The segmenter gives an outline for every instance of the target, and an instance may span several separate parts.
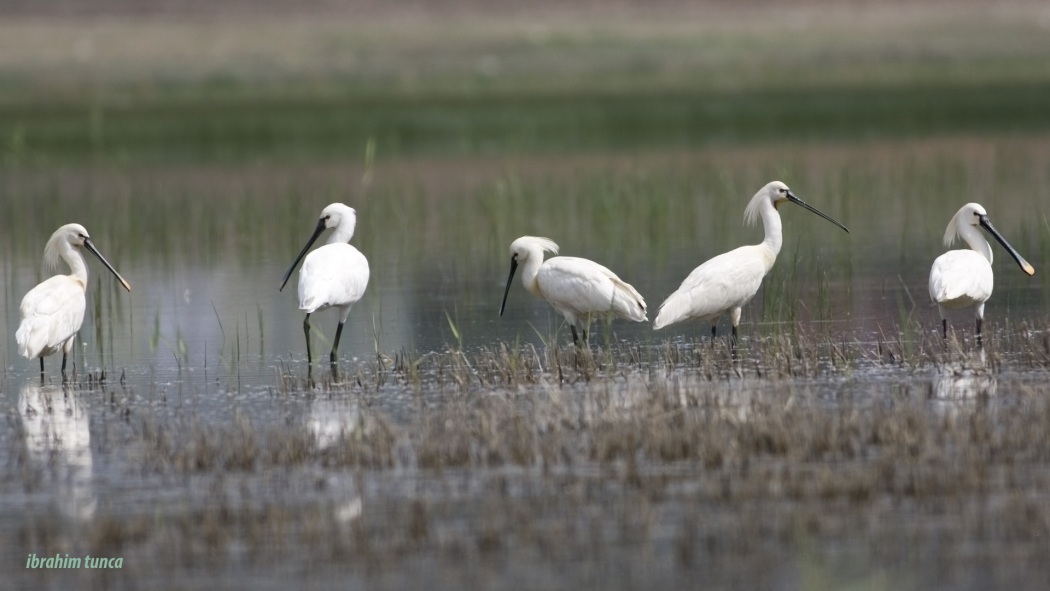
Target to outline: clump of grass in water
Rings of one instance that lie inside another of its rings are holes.
[[[452,389],[415,424],[396,424],[366,407],[357,427],[333,446],[319,449],[305,424],[258,425],[242,416],[231,423],[209,424],[196,418],[142,419],[132,441],[145,470],[163,473],[196,473],[216,470],[254,471],[276,466],[321,463],[366,468],[394,466],[425,468],[507,465],[571,465],[638,460],[701,462],[709,467],[742,466],[762,458],[780,458],[804,464],[832,462],[878,463],[879,459],[942,462],[951,454],[953,469],[965,470],[984,460],[985,435],[974,441],[971,425],[978,420],[1005,456],[1050,458],[1050,434],[1040,427],[1050,418],[1050,397],[1029,396],[1022,405],[997,405],[993,417],[984,406],[961,407],[948,419],[926,405],[927,393],[920,383],[904,391],[904,397],[830,405],[796,396],[786,399],[759,383],[712,388],[704,375],[676,372],[592,380],[587,388],[566,390],[552,381],[511,393],[494,387],[483,396],[463,396]],[[863,484],[872,487],[871,495],[892,491],[895,484],[865,478],[848,485],[820,484],[841,491]],[[393,453],[401,445],[410,453]]]
[[[472,352],[449,346],[444,350],[415,355],[404,349],[376,364],[357,364],[349,373],[354,379],[339,381],[326,377],[313,386],[285,368],[277,373],[277,389],[281,394],[318,388],[322,391],[379,391],[388,385],[388,376],[418,392],[434,390],[467,393],[494,387],[529,387],[552,384],[568,386],[639,375],[669,375],[683,373],[715,383],[754,378],[768,380],[849,375],[860,364],[872,363],[914,370],[972,358],[974,350],[950,332],[947,343],[941,339],[938,332],[911,320],[903,327],[886,332],[880,329],[871,345],[859,342],[848,332],[833,333],[824,326],[814,331],[801,324],[791,331],[775,328],[768,337],[743,339],[734,359],[726,340],[702,338],[694,342],[671,341],[650,345],[613,342],[604,347],[578,348],[572,345],[541,345],[506,343]],[[1017,329],[1011,324],[1004,330],[986,330],[987,366],[995,371],[1006,359],[1023,361],[1029,368],[1050,366],[1050,337],[1045,337],[1047,330]]]

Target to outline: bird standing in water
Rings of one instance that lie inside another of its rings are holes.
[[[340,318],[329,359],[335,375],[337,351],[343,328],[353,305],[361,299],[366,289],[370,274],[368,262],[364,255],[348,242],[353,236],[356,224],[356,213],[354,209],[341,203],[333,203],[323,209],[312,236],[284,275],[280,290],[284,287],[301,259],[303,264],[299,274],[298,289],[299,309],[306,312],[303,324],[306,341],[308,364],[312,367],[310,340],[310,314],[330,307],[339,308]],[[334,229],[325,245],[306,255],[307,251],[321,234],[329,228]]]
[[[559,246],[548,238],[524,236],[513,241],[510,247],[511,265],[500,310],[500,316],[504,314],[507,298],[516,270],[522,268],[521,281],[524,288],[535,296],[544,299],[562,314],[571,327],[574,344],[580,345],[578,327],[583,333],[583,342],[587,343],[587,332],[592,316],[607,315],[639,322],[647,321],[645,301],[635,288],[622,280],[609,269],[588,259],[560,256],[544,261],[544,252],[558,254]]]
[[[929,277],[929,291],[932,302],[937,303],[942,323],[942,338],[947,338],[947,309],[974,307],[976,319],[975,333],[977,344],[981,347],[981,336],[985,303],[992,295],[994,280],[992,268],[993,253],[990,245],[978,228],[983,228],[1003,246],[1027,275],[1032,276],[1036,271],[1006,240],[993,226],[984,207],[976,203],[967,203],[953,216],[944,235],[944,246],[950,246],[956,238],[961,238],[971,249],[949,250],[935,259]]]
[[[59,259],[65,262],[71,270],[70,275],[55,275],[37,285],[24,296],[20,306],[21,321],[15,335],[20,355],[28,359],[39,357],[41,381],[44,375],[44,358],[62,350],[61,374],[66,382],[67,355],[72,348],[76,336],[83,322],[86,306],[86,293],[88,278],[88,268],[79,248],[83,247],[97,257],[113,274],[125,289],[130,292],[130,285],[101,254],[96,248],[83,225],[72,223],[60,227],[52,235],[45,246],[44,257],[45,268],[52,270],[57,268]]]
[[[765,235],[763,243],[738,248],[710,259],[693,270],[676,291],[669,296],[661,305],[654,323],[654,330],[688,319],[712,320],[712,338],[716,333],[716,323],[723,314],[729,313],[732,325],[732,345],[734,352],[742,308],[757,292],[766,274],[771,270],[782,245],[782,223],[777,207],[784,202],[794,203],[831,222],[849,233],[848,228],[795,196],[784,182],[772,181],[758,191],[745,209],[745,222],[750,225],[761,219]]]

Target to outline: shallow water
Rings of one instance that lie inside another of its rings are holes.
[[[761,229],[742,226],[742,211],[751,195],[772,176],[785,179],[802,198],[852,228],[849,235],[798,207],[784,206],[785,246],[762,291],[744,311],[743,334],[758,336],[779,323],[803,320],[861,341],[913,319],[932,326],[938,318],[925,293],[929,265],[945,248],[940,241],[949,218],[966,201],[983,202],[996,226],[1037,269],[1036,277],[1025,277],[996,243],[996,290],[985,311],[988,323],[1044,316],[1049,296],[1044,265],[1050,251],[1050,227],[1040,209],[1047,200],[1049,136],[805,145],[786,155],[770,147],[553,159],[445,160],[417,159],[387,162],[368,172],[340,165],[66,171],[58,175],[15,170],[4,172],[4,192],[15,210],[33,212],[25,219],[6,217],[3,333],[15,333],[20,297],[42,277],[39,269],[44,242],[58,224],[76,220],[88,227],[97,246],[133,285],[133,293],[123,293],[105,270],[93,260],[88,313],[77,349],[80,368],[164,375],[183,367],[220,371],[245,360],[260,363],[258,379],[239,372],[245,386],[270,384],[273,366],[301,362],[305,354],[293,280],[278,293],[280,277],[309,235],[321,207],[337,198],[358,209],[358,228],[353,243],[369,258],[372,274],[366,297],[353,309],[340,347],[344,359],[366,359],[403,350],[421,353],[454,344],[477,348],[503,341],[542,342],[556,333],[567,338],[559,317],[515,284],[503,319],[497,316],[512,240],[523,234],[546,235],[560,244],[563,254],[592,258],[612,268],[646,296],[651,315],[692,268],[721,251],[761,240]],[[650,343],[705,335],[708,328],[694,324],[678,325],[655,334],[648,326],[618,321],[600,337]],[[314,315],[318,351],[326,350],[336,322],[334,311]],[[12,375],[32,370],[8,340],[0,351]],[[953,325],[971,330],[973,321],[963,312],[952,316]]]
[[[584,381],[567,367],[571,380],[561,384],[549,373],[528,384],[459,387],[430,369],[414,387],[403,372],[389,372],[388,381],[304,391],[262,387],[232,388],[220,378],[188,373],[141,388],[142,376],[129,376],[125,385],[39,386],[35,377],[5,383],[2,395],[6,419],[0,432],[0,524],[13,539],[2,547],[16,583],[58,588],[65,586],[328,588],[397,588],[425,583],[438,589],[512,581],[531,589],[593,584],[614,588],[707,581],[714,586],[765,584],[787,588],[866,582],[898,588],[1039,588],[1046,583],[1046,433],[1026,442],[1007,443],[999,428],[1031,438],[1048,412],[1045,361],[1041,369],[990,371],[976,355],[955,354],[943,366],[916,369],[862,360],[846,371],[806,377],[758,376],[743,363],[739,372],[704,376],[703,365],[667,369],[628,365]],[[121,571],[21,569],[28,549],[124,558]],[[725,433],[702,452],[661,443],[662,431],[645,427],[677,415]],[[868,451],[834,443],[834,430],[849,430],[866,416],[875,416]],[[785,431],[765,426],[781,413],[803,421]],[[965,433],[990,428],[986,444]]]

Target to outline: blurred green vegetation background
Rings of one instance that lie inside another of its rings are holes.
[[[0,22],[0,136],[5,166],[43,166],[88,160],[108,164],[185,161],[304,160],[358,156],[369,140],[381,156],[516,153],[704,146],[740,142],[919,136],[942,133],[1035,132],[1050,127],[1050,27],[1046,6],[1038,2],[863,2],[830,0],[800,3],[672,2],[493,3],[441,0],[434,2],[129,2],[103,0],[88,7],[62,2],[8,6]]]

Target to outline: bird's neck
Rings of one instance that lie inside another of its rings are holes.
[[[969,246],[973,250],[985,257],[991,265],[993,259],[993,254],[991,246],[977,227],[972,225],[967,224],[963,225],[959,233],[962,238]]]
[[[761,210],[761,215],[764,231],[764,238],[762,245],[769,249],[774,257],[778,255],[782,246],[782,222],[778,212],[774,205],[769,203]]]
[[[522,265],[521,272],[521,281],[524,288],[534,296],[542,298],[537,277],[540,268],[543,262],[543,252],[538,250],[531,252],[526,260]]]
[[[341,226],[337,226],[330,235],[325,244],[349,243],[354,233],[354,228],[346,228]]]
[[[63,249],[60,256],[67,264],[70,268],[70,276],[86,286],[88,279],[88,269],[86,263],[82,254],[70,245],[66,245]]]

